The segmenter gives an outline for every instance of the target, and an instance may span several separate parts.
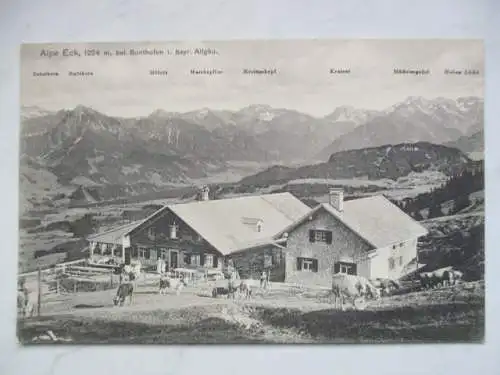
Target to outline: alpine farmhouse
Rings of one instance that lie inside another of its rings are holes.
[[[106,256],[128,264],[133,260],[139,260],[145,267],[154,266],[159,258],[164,259],[168,269],[186,268],[203,272],[210,270],[222,270],[229,264],[233,265],[239,272],[241,278],[258,278],[264,269],[269,272],[271,281],[310,284],[329,286],[331,282],[331,275],[338,272],[361,275],[370,278],[385,277],[398,278],[411,271],[408,267],[416,262],[418,238],[427,234],[427,230],[381,195],[344,201],[342,189],[330,189],[329,203],[320,204],[312,209],[290,193],[282,193],[209,200],[208,187],[203,187],[198,201],[165,206],[147,218],[115,229],[88,237],[91,259]]]

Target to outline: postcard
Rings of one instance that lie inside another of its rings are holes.
[[[17,333],[21,344],[298,344],[483,342],[485,333],[484,238],[484,50],[480,40],[400,39],[313,39],[309,40],[259,40],[54,44],[25,44],[21,46],[20,171],[20,238],[17,298]]]

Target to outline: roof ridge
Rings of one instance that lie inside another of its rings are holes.
[[[270,200],[265,199],[266,195],[262,195],[259,197],[274,208],[274,209],[282,214],[288,219],[292,221],[293,223],[294,219],[292,218],[288,215],[282,210],[277,207],[269,201]],[[278,194],[289,195],[303,204],[303,202],[301,201],[292,194],[288,192],[283,192],[285,193],[277,193],[276,195]],[[266,194],[269,195],[275,195],[273,194]]]
[[[128,223],[129,224],[124,224],[109,230],[92,234],[86,237],[89,238],[99,236],[117,231],[121,229],[123,229],[128,226],[133,226],[133,228],[132,229],[141,224],[146,219],[140,219],[142,220],[138,220]]]

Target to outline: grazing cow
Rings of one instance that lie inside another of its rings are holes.
[[[132,302],[132,300],[133,292],[134,288],[132,283],[125,283],[119,285],[116,295],[113,300],[115,306],[119,305],[123,306],[125,301],[128,296],[129,299],[129,306]]]
[[[235,298],[236,293],[239,289],[239,284],[238,284],[236,279],[229,279],[228,282],[228,298],[236,299]]]
[[[229,295],[229,289],[224,287],[214,287],[212,291],[212,297],[215,298],[216,298],[220,295]]]
[[[379,299],[381,296],[380,292],[369,280],[362,276],[343,274],[339,273],[332,276],[332,293],[335,299],[335,305],[337,305],[340,300],[340,306],[343,311],[344,309],[344,303],[346,299],[350,299],[354,308],[356,308],[356,299],[361,298],[365,300],[367,296],[374,299]]]
[[[188,286],[183,278],[179,279],[173,279],[167,276],[168,277],[162,278],[160,279],[159,290],[159,294],[166,294],[166,289],[170,288],[176,291],[176,295],[179,295],[184,286]]]
[[[420,273],[419,277],[421,284],[422,288],[427,289],[431,289],[439,286],[440,285],[444,286],[453,284],[453,278],[454,276],[451,267],[445,267],[430,272],[426,272]]]
[[[246,281],[244,280],[240,282],[239,289],[239,290],[242,296],[246,299],[250,299],[251,297],[252,292],[250,284]]]
[[[378,278],[369,281],[374,285],[374,286],[380,290],[382,294],[386,295],[390,294],[391,291],[401,289],[401,284],[396,280],[388,278]]]

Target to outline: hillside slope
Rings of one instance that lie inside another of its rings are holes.
[[[466,136],[462,136],[456,140],[445,143],[445,145],[449,147],[453,147],[458,149],[465,153],[471,153],[484,152],[484,130],[479,130],[481,131],[476,132],[471,135]]]
[[[471,160],[460,151],[456,149],[424,142],[407,143],[355,150],[344,151],[333,154],[326,163],[322,163],[295,168],[285,168],[276,166],[254,175],[245,178],[240,181],[241,184],[257,185],[287,182],[294,179],[316,178],[327,179],[341,179],[362,178],[371,180],[388,178],[393,179],[406,176],[412,172],[420,172],[428,170],[442,172],[451,175],[464,168]]]

